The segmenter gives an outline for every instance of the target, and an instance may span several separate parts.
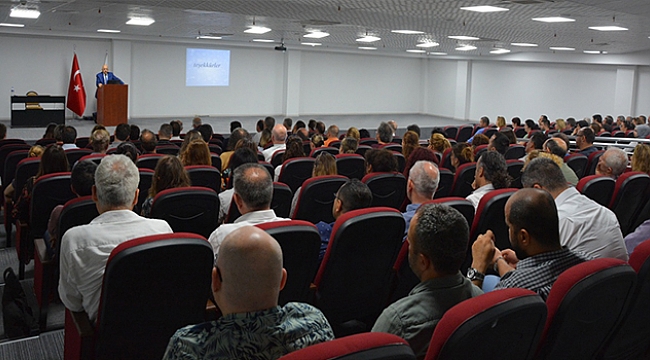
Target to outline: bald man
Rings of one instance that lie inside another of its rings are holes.
[[[212,290],[214,298],[223,316],[217,320],[182,328],[175,333],[170,340],[164,359],[251,359],[255,358],[274,359],[301,348],[333,339],[333,332],[327,320],[319,310],[307,304],[299,303],[289,303],[283,306],[278,306],[278,296],[286,281],[287,273],[283,267],[282,252],[278,243],[267,233],[253,226],[244,226],[232,232],[224,239],[219,256],[216,259],[212,274]]]
[[[609,147],[600,157],[595,170],[596,174],[610,177],[615,180],[626,170],[628,162],[628,157],[624,150],[614,147]]]
[[[107,84],[109,84],[109,81],[114,82],[118,82],[119,84],[123,84],[125,83],[111,72],[110,73],[109,68],[107,64],[102,65],[101,73],[100,71],[96,76],[96,87],[99,88]]]
[[[554,200],[550,193],[540,189],[529,188],[518,191],[510,197],[505,206],[505,219],[509,229],[510,242],[512,249],[500,250],[496,248],[494,234],[489,229],[485,234],[479,235],[472,247],[473,263],[467,275],[477,286],[481,286],[486,272],[490,267],[496,270],[501,278],[495,289],[506,288],[524,288],[538,293],[545,300],[554,282],[561,273],[571,267],[587,260],[586,256],[563,247],[560,242],[558,215]]]
[[[407,234],[409,230],[411,220],[420,206],[424,203],[433,199],[439,183],[440,177],[439,170],[436,164],[432,162],[424,160],[419,160],[413,165],[409,171],[409,175],[406,192],[407,196],[411,203],[407,205],[406,210],[403,214],[406,223],[405,234]]]
[[[286,149],[286,145],[287,131],[285,127],[281,124],[278,124],[273,126],[272,133],[272,146],[264,150],[263,153],[266,162],[271,162],[272,157],[276,150],[282,150]]]

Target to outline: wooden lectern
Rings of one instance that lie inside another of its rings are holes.
[[[98,88],[97,94],[97,124],[105,126],[115,126],[124,123],[128,123],[127,115],[128,113],[128,85],[112,84],[108,84]]]

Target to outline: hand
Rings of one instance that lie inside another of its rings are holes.
[[[516,269],[517,264],[519,261],[514,251],[510,249],[503,249],[505,250],[501,251],[501,255],[504,259],[508,265]]]
[[[99,83],[98,86],[100,88],[104,85],[101,83]]]
[[[495,254],[498,250],[496,249],[494,241],[495,237],[492,231],[489,230],[484,234],[479,235],[472,246],[472,255],[473,259],[472,263],[472,267],[476,269],[480,272],[485,273],[490,265],[492,265],[495,258]]]

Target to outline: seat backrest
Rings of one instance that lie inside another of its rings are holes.
[[[450,170],[454,169],[455,170],[452,164],[451,163],[451,154],[452,148],[448,148],[443,151],[442,156],[440,163],[441,168],[451,169]]]
[[[406,160],[404,156],[401,152],[393,151],[393,154],[397,162],[397,171],[401,173],[403,173],[405,168],[406,162]]]
[[[175,232],[190,232],[202,235],[207,238],[216,228],[218,224],[219,206],[219,198],[216,192],[208,187],[190,187],[168,189],[160,192],[154,197],[151,209],[151,217],[166,220]]]
[[[378,316],[385,306],[388,295],[392,267],[402,246],[405,224],[402,214],[393,208],[377,207],[350,211],[340,216],[335,222],[325,255],[314,282],[317,288],[317,305],[325,314],[330,321],[339,322],[371,316]]]
[[[65,203],[60,215],[59,220],[57,237],[60,242],[67,230],[75,226],[89,224],[93,219],[99,215],[95,202],[92,200],[92,196],[86,196],[82,197],[76,198],[70,200]],[[61,246],[57,246],[57,259],[60,259],[60,250]]]
[[[521,158],[526,155],[525,151],[525,147],[517,144],[511,144],[507,150],[504,156],[506,160],[512,159],[516,160]]]
[[[380,146],[381,149],[384,149],[401,153],[402,151],[402,146],[396,143],[388,143],[390,144],[385,144]]]
[[[363,157],[365,157],[365,153],[373,148],[369,145],[364,145],[360,144],[357,149],[356,154],[358,154],[362,156]]]
[[[483,151],[487,151],[488,145],[489,144],[482,144],[484,145],[480,145],[474,148],[474,151],[475,159],[478,159],[483,152]]]
[[[315,159],[310,157],[299,157],[295,158],[289,159],[283,163],[278,181],[288,185],[292,192],[295,192],[301,186],[303,182],[311,177],[313,170]]]
[[[30,220],[29,224],[30,234],[33,238],[41,238],[47,229],[47,225],[52,211],[57,205],[63,205],[68,201],[76,197],[72,191],[70,186],[71,180],[69,171],[60,173],[54,173],[42,176],[37,179],[34,184],[30,206]]]
[[[304,302],[308,300],[310,285],[318,268],[319,263],[318,259],[321,241],[318,229],[312,224],[308,222],[299,220],[291,220],[289,221],[283,221],[263,223],[256,226],[264,230],[274,238],[280,245],[282,249],[283,259],[283,266],[286,270],[288,275],[285,286],[281,291],[279,295],[279,304],[283,305],[291,301]]]
[[[80,148],[86,148],[90,143],[90,138],[88,137],[77,137],[75,140],[75,145]]]
[[[587,170],[585,174],[586,175],[594,175],[599,159],[605,151],[603,150],[599,150],[592,153],[588,156],[588,161]]]
[[[146,154],[138,157],[136,164],[138,168],[145,168],[149,169],[154,170],[160,158],[161,158],[165,155],[162,154]]]
[[[535,293],[529,290],[517,288],[509,288],[490,292],[483,295],[466,300],[449,309],[443,316],[435,328],[429,348],[425,359],[471,359],[475,358],[488,359],[530,359],[535,352],[544,327],[547,311],[544,301]]]
[[[83,148],[78,148],[80,149],[71,149],[65,150],[65,153],[68,160],[70,170],[71,169],[77,161],[84,156],[92,154],[92,150]]]
[[[278,359],[281,360],[301,360],[305,359],[316,360],[397,360],[403,360],[416,359],[407,341],[393,334],[381,333],[361,333],[340,338],[307,347],[293,352]]]
[[[365,145],[370,146],[378,144],[378,142],[376,139],[372,138],[361,138],[359,141],[359,145]]]
[[[211,189],[218,193],[221,189],[221,174],[219,170],[212,166],[206,165],[194,165],[192,166],[186,166],[185,169],[190,179],[192,186],[206,187]]]
[[[475,209],[473,205],[470,201],[465,198],[457,197],[445,197],[447,198],[436,199],[428,201],[424,204],[443,204],[454,208],[460,212],[466,220],[468,225],[468,229],[471,229],[475,216]]]
[[[375,207],[380,206],[391,207],[399,210],[406,197],[406,179],[401,173],[385,172],[368,173],[362,180],[370,189],[372,193],[372,201],[371,206]]]
[[[274,168],[282,164],[283,160],[284,154],[287,151],[284,149],[280,149],[275,151],[272,155],[270,162],[271,164]]]
[[[173,145],[162,145],[156,146],[156,153],[158,154],[171,155],[178,155],[180,149],[178,146],[171,144]]]
[[[221,171],[222,167],[222,161],[219,155],[219,154],[211,152],[210,154],[211,158],[211,165],[218,170]]]
[[[514,131],[517,138],[523,138],[526,134],[525,127],[521,126],[514,128]]]
[[[4,170],[2,174],[2,182],[3,188],[6,188],[13,180],[15,178],[17,166],[20,161],[28,157],[28,150],[15,150],[8,154],[5,160],[4,165]]]
[[[623,261],[610,258],[601,258],[582,263],[572,267],[562,273],[553,284],[546,302],[548,309],[548,316],[543,336],[538,350],[537,359],[593,359],[614,328],[624,312],[633,290],[637,275],[632,268]]]
[[[587,157],[581,154],[572,154],[564,158],[565,163],[575,172],[577,177],[581,178],[585,176],[587,172],[587,166],[589,161]]]
[[[434,199],[442,198],[450,196],[453,185],[454,179],[454,175],[449,169],[443,168],[439,168],[440,180],[435,194],[434,195]]]
[[[298,220],[304,220],[315,224],[321,221],[328,223],[334,222],[334,218],[332,214],[332,207],[336,193],[341,186],[349,179],[340,175],[327,175],[310,178],[303,183],[296,205],[295,211],[293,215],[293,219]]]
[[[616,215],[624,237],[634,230],[632,226],[637,216],[641,211],[643,207],[649,199],[650,177],[648,174],[641,172],[627,172],[619,176],[617,180],[609,207]]]
[[[420,283],[420,279],[418,278],[410,267],[408,259],[409,245],[409,241],[404,241],[397,258],[393,266],[393,277],[391,280],[389,300],[386,304],[391,304],[400,299],[406,297],[415,286]]]
[[[291,209],[291,204],[293,197],[291,190],[287,185],[279,182],[273,182],[273,196],[271,204],[271,208],[278,217],[289,218]],[[241,214],[234,201],[231,201],[231,203],[223,223],[233,223]]]
[[[488,128],[482,133],[489,138],[490,138],[499,131],[495,128]]]
[[[365,175],[365,159],[361,155],[355,154],[337,154],[336,159],[337,171],[339,175],[345,176],[351,179],[354,178],[361,180]]]
[[[88,155],[85,155],[78,160],[78,162],[79,162],[87,160],[92,161],[98,165],[100,164],[102,160],[106,155],[107,154],[92,154]],[[73,164],[70,166],[74,166],[74,164]]]
[[[472,184],[474,180],[476,168],[476,162],[462,164],[456,170],[453,187],[451,193],[452,196],[462,197],[466,197],[473,192]]]
[[[31,147],[23,142],[24,143],[10,143],[0,147],[0,171],[3,171],[0,175],[3,180],[3,184],[5,184],[4,179],[5,174],[4,173],[4,166],[7,156],[14,151],[21,150],[29,150]]]
[[[456,139],[456,135],[458,134],[458,127],[456,126],[445,126],[443,130],[444,131],[447,138],[450,139]]]
[[[508,173],[512,180],[510,186],[513,188],[517,188],[519,189],[523,187],[521,182],[522,170],[525,162],[514,159],[510,160],[506,160],[507,169]]]
[[[595,201],[601,205],[607,207],[611,202],[612,195],[614,191],[616,183],[615,180],[610,177],[601,175],[589,175],[580,179],[576,187],[576,189],[584,195]]]
[[[180,328],[188,325],[202,323],[204,319],[206,304],[209,297],[214,254],[211,247],[207,241],[199,235],[184,233],[173,233],[139,238],[122,243],[113,250],[107,261],[102,287],[102,292],[97,323],[97,357],[101,359],[155,359],[162,358],[170,337]]]
[[[139,168],[139,183],[138,187],[139,191],[138,201],[134,207],[133,211],[139,215],[141,213],[141,209],[142,205],[148,196],[148,193],[153,181],[154,170],[147,168]]]
[[[339,154],[339,150],[337,148],[333,147],[318,147],[310,151],[309,156],[315,158],[322,152],[326,152],[335,156]]]
[[[14,187],[15,191],[13,200],[16,201],[21,193],[22,189],[29,178],[36,175],[38,171],[40,164],[40,158],[26,158],[21,160],[20,160],[16,168],[15,181]]]
[[[472,135],[474,131],[474,126],[472,125],[463,125],[458,129],[458,133],[456,139],[457,142],[466,142]]]

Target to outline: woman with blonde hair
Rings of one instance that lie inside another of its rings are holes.
[[[451,144],[447,138],[443,135],[439,133],[435,133],[433,134],[432,134],[429,140],[429,144],[428,148],[440,154],[442,154],[447,148],[451,148]]]
[[[341,145],[339,149],[339,153],[342,154],[355,154],[358,148],[358,139],[357,139],[353,137],[346,137],[341,141]]]
[[[631,163],[632,171],[638,171],[650,174],[650,146],[643,144],[638,144],[635,148],[632,156]]]
[[[314,165],[312,172],[312,177],[331,175],[337,175],[338,173],[336,163],[336,158],[331,154],[326,152],[322,152],[317,156],[315,160]],[[301,192],[302,187],[299,187],[296,191],[292,200],[291,210],[290,212],[292,218],[296,208],[297,202]]]
[[[356,139],[357,141],[360,140],[360,134],[359,130],[355,127],[351,127],[347,130],[346,137],[351,137]]]
[[[183,166],[200,165],[212,165],[210,150],[208,144],[201,138],[191,141],[184,149],[180,154],[179,157]]]
[[[496,119],[496,125],[499,131],[502,129],[504,129],[506,126],[506,121],[505,117],[501,116],[498,116]]]
[[[567,125],[564,119],[558,118],[560,119],[556,119],[555,123],[555,127],[558,132],[563,132],[567,127]]]
[[[174,188],[185,187],[190,187],[190,182],[189,177],[180,160],[177,156],[167,155],[161,158],[160,158],[156,166],[148,196],[145,200],[142,205],[141,215],[145,217],[149,217],[151,213],[151,209],[155,196],[161,191]]]
[[[402,141],[402,153],[407,160],[413,151],[419,147],[419,137],[416,132],[412,131],[407,131],[404,135]]]
[[[458,143],[452,147],[452,151],[450,153],[450,158],[451,164],[454,169],[449,169],[454,171],[463,164],[475,161],[474,160],[474,152],[471,145],[467,143],[462,142]]]

